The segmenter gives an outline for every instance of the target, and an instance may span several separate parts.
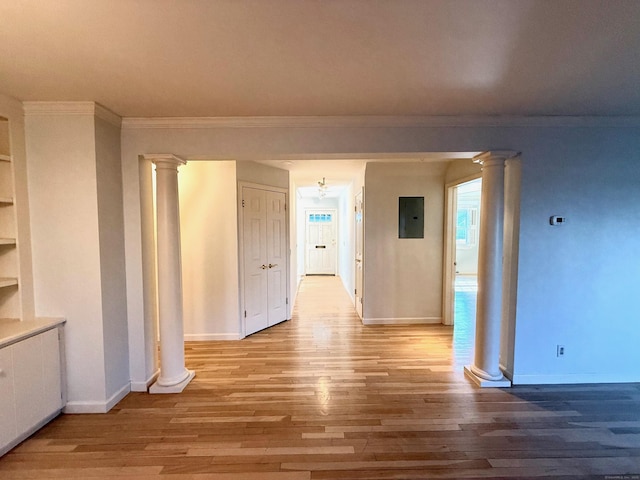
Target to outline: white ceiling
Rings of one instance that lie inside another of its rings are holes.
[[[476,115],[640,115],[640,1],[568,0],[57,0],[0,0],[0,92],[27,101],[96,101],[125,117],[172,116]]]

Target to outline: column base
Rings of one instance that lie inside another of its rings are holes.
[[[166,394],[181,393],[195,376],[195,371],[187,370],[189,374],[183,381],[174,385],[168,386],[159,385],[157,381],[149,388],[149,394]]]
[[[502,378],[497,380],[490,380],[482,378],[478,376],[472,371],[471,366],[465,366],[464,369],[465,376],[472,380],[475,384],[482,388],[508,388],[512,386],[511,381],[506,378],[507,377],[502,376]]]

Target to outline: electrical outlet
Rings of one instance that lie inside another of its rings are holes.
[[[557,345],[557,357],[563,357],[565,354],[565,347],[562,345]]]

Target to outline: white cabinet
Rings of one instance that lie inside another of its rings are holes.
[[[62,381],[63,377],[62,372],[61,349],[60,341],[62,336],[60,334],[62,326],[42,334],[42,343],[41,347],[43,356],[42,370],[43,374],[41,411],[43,416],[50,416],[59,412],[64,406],[63,402],[64,398],[62,387]]]
[[[56,326],[0,348],[0,411],[0,456],[36,431],[60,412],[63,406],[61,355],[59,336],[60,327]],[[24,325],[30,322],[16,322]]]
[[[16,401],[16,418],[18,431],[23,432],[31,429],[37,425],[44,419],[59,411],[61,407],[60,362],[58,335],[58,329],[53,329],[12,345],[13,353],[14,383],[14,390]]]
[[[0,349],[0,450],[17,436],[17,432],[15,410],[14,378],[12,363],[11,347]]]

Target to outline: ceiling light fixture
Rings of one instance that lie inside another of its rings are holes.
[[[323,177],[322,181],[318,181],[318,194],[320,199],[324,198],[325,197],[327,192],[327,187],[328,189],[326,182],[325,177]]]

